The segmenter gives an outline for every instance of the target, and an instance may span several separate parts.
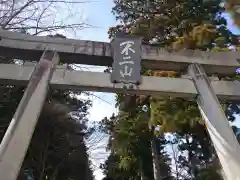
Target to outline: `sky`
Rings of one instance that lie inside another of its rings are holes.
[[[65,35],[68,38],[105,42],[109,42],[108,36],[107,32],[108,32],[109,27],[114,26],[118,23],[115,18],[111,12],[113,5],[113,0],[70,0],[73,2],[77,2],[81,1],[85,3],[78,4],[72,3],[67,4],[61,3],[54,5],[52,9],[51,8],[49,12],[50,16],[43,20],[41,24],[52,24],[53,22],[57,22],[61,24],[72,24],[85,23],[91,26],[88,28],[83,28],[83,29],[74,31],[70,30],[65,30],[61,29],[53,32],[53,34],[57,33]],[[92,95],[87,97],[83,96],[79,97],[84,99],[89,98],[92,100],[92,106],[89,111],[88,119],[93,122],[101,121],[105,117],[109,117],[118,111],[115,107],[115,95],[111,93],[91,92]],[[94,171],[94,175],[96,180],[100,180],[103,178],[103,174],[99,167],[101,163],[104,163],[108,155],[106,148],[108,141],[108,137],[103,134],[94,134],[90,141],[86,142],[89,149],[90,159],[92,162],[92,167]],[[104,67],[81,65],[81,70],[86,71],[98,72],[102,72],[106,69]],[[50,33],[48,32],[40,34],[43,35],[47,35]],[[100,143],[96,142],[101,139]],[[44,7],[38,7],[43,9]]]
[[[111,12],[111,8],[113,7],[113,0],[99,0],[89,3],[82,4],[80,9],[81,13],[79,16],[81,16],[81,20],[95,27],[89,28],[79,31],[78,30],[74,36],[75,39],[89,40],[96,41],[109,42],[107,31],[108,31],[109,27],[116,25],[117,23],[114,16]],[[98,92],[93,94],[95,95],[91,97],[93,101],[93,105],[90,110],[89,119],[92,121],[99,121],[106,117],[113,115],[111,114],[118,111],[115,107],[115,99],[114,94],[108,93],[102,93]],[[101,180],[103,176],[101,169],[97,168],[100,164],[104,162],[107,157],[105,148],[104,147],[97,150],[91,151],[90,156],[93,163],[94,169],[94,173],[96,180]],[[234,27],[230,17],[226,14],[224,15],[228,21],[228,27],[235,33],[240,33],[236,27]],[[83,70],[98,71],[103,71],[105,68],[101,67],[84,66],[87,67]],[[103,145],[107,143],[106,137],[102,142]],[[67,35],[68,37],[72,35]]]
[[[64,22],[67,21],[66,25],[67,24],[74,24],[84,22],[92,26],[90,28],[86,28],[82,30],[78,31],[74,33],[70,32],[63,32],[59,31],[58,33],[64,34],[67,38],[71,38],[85,40],[98,41],[105,42],[109,42],[108,35],[107,33],[110,26],[116,26],[117,22],[114,16],[111,12],[111,10],[114,5],[112,0],[81,0],[84,1],[89,1],[89,3],[77,4],[72,4],[71,8],[70,5],[67,12],[66,10],[66,6],[60,6],[56,8],[52,9],[50,15],[55,17],[56,19]],[[101,121],[104,117],[108,117],[117,112],[117,110],[115,107],[115,95],[111,93],[107,93],[95,92],[91,97],[93,104],[89,112],[89,120],[94,121]],[[100,163],[104,163],[104,162],[107,157],[107,153],[105,148],[107,143],[108,137],[100,135],[101,137],[95,136],[89,146],[90,150],[90,159],[92,160],[95,178],[96,180],[100,180],[104,177],[99,167]],[[230,17],[228,15],[224,15],[228,21],[228,26],[230,30],[235,33],[240,33],[240,32],[233,24]],[[104,68],[103,67],[89,66],[84,66],[82,70],[89,71],[94,71],[103,72]],[[53,22],[49,19],[47,17],[43,24],[48,24]],[[96,145],[94,139],[102,139],[100,144],[96,143]]]
[[[108,36],[107,32],[108,32],[109,27],[116,25],[117,23],[114,16],[112,15],[111,10],[113,6],[113,0],[99,0],[96,2],[94,2],[83,4],[82,11],[84,21],[89,24],[94,26],[94,28],[90,28],[84,29],[78,32],[77,33],[75,38],[78,38],[84,40],[89,40],[105,42],[109,42]],[[106,115],[108,117],[118,110],[115,107],[115,96],[111,93],[107,93],[95,92],[91,98],[93,101],[93,105],[90,110],[89,119],[92,121],[98,121],[102,120]],[[98,168],[101,162],[103,164],[107,157],[106,150],[104,146],[95,150],[90,150],[90,157],[92,161],[94,170],[94,175],[96,180],[101,180],[103,177],[102,171]],[[103,71],[104,69],[103,67],[99,67],[85,66],[89,68],[84,70],[99,71]],[[108,138],[102,140],[101,145],[106,146]]]

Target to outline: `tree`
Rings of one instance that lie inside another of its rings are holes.
[[[227,0],[224,4],[224,5],[226,9],[231,15],[235,24],[238,26],[240,25],[240,18],[239,7],[240,5],[238,1],[234,0]]]
[[[118,179],[122,179],[122,178],[126,179],[130,178],[131,179],[152,179],[153,177],[151,164],[152,164],[150,147],[149,138],[144,138],[145,133],[148,132],[147,123],[146,119],[140,117],[133,118],[131,119],[127,117],[127,114],[123,113],[117,116],[110,119],[103,119],[103,126],[104,130],[109,132],[110,138],[108,148],[111,149],[111,153],[109,159],[103,167],[108,176],[106,178]],[[138,125],[133,128],[132,124]],[[108,164],[112,164],[114,166],[108,166]],[[141,123],[137,123],[137,121],[141,121]]]
[[[144,1],[116,0],[113,8],[113,12],[121,23],[115,27],[109,28],[109,37],[113,38],[117,32],[121,32],[134,35],[138,35],[142,37],[144,43],[150,44],[165,48],[170,51],[178,51],[186,49],[209,51],[230,51],[230,44],[238,48],[238,37],[230,32],[226,27],[227,21],[221,16],[224,11],[220,0],[207,1],[203,0],[186,1],[180,0],[148,0]],[[219,163],[202,119],[198,110],[197,104],[193,101],[187,101],[181,98],[164,97],[153,98],[149,98],[142,96],[137,96],[128,102],[128,111],[136,111],[137,108],[142,107],[140,101],[143,99],[149,99],[144,103],[150,111],[150,115],[147,119],[156,130],[155,133],[163,137],[167,133],[171,133],[180,152],[177,158],[179,167],[186,170],[187,179],[203,179],[207,177],[211,177],[215,179],[221,179],[219,172]],[[176,72],[158,71],[154,71],[148,70],[143,67],[142,74],[147,75],[170,77],[178,77],[182,74]],[[239,112],[239,105],[228,102],[222,105],[230,121],[234,121],[234,114]],[[130,121],[134,118],[129,115],[126,121]],[[122,95],[118,95],[118,99],[123,102]],[[120,144],[118,148],[125,147]],[[126,139],[130,135],[128,132]],[[131,125],[129,129],[134,128]],[[122,124],[124,127],[125,120]],[[237,75],[233,75],[232,78]]]
[[[72,0],[22,0],[18,1],[14,0],[0,0],[0,28],[7,30],[18,31],[28,33],[35,35],[46,33],[53,33],[59,30],[70,30],[74,31],[83,29],[90,26],[78,19],[78,23],[70,21],[77,17],[73,14],[78,14],[79,17],[79,12],[75,12],[76,8],[72,8],[77,5],[81,5],[82,3],[86,3],[86,1]],[[66,12],[66,16],[62,13],[60,14],[62,11]]]
[[[87,150],[85,143],[85,139],[89,137],[92,131],[88,128],[86,115],[91,104],[90,100],[79,100],[78,96],[83,92],[64,90],[51,90],[48,95],[29,147],[28,151],[23,164],[18,178],[19,180],[32,179],[37,179],[42,180],[47,179],[56,180],[74,179],[93,180],[93,174],[90,167],[91,163],[88,157]],[[5,30],[18,31],[35,35],[43,33],[48,34],[53,38],[56,37],[67,38],[60,34],[51,35],[51,33],[58,33],[55,31],[66,30],[70,29],[75,30],[86,27],[84,23],[79,23],[75,24],[71,22],[68,24],[61,22],[61,19],[57,18],[57,14],[56,10],[60,8],[67,8],[71,5],[78,5],[83,2],[77,1],[39,0],[6,1],[2,0],[0,3],[0,27]],[[20,86],[13,86],[0,85],[1,96],[0,107],[1,116],[0,114],[0,137],[2,138],[21,98],[25,88]],[[23,60],[19,60],[8,59],[5,57],[1,57],[1,62],[6,63],[15,63]],[[67,68],[73,68],[69,64]]]
[[[107,178],[111,178],[115,179],[119,178],[142,179],[153,179],[153,162],[161,167],[161,176],[165,179],[171,179],[170,171],[169,166],[169,159],[164,150],[164,146],[165,140],[160,136],[156,138],[152,130],[148,128],[149,120],[148,112],[143,109],[143,107],[147,101],[138,102],[138,106],[136,108],[136,96],[124,96],[118,95],[118,102],[121,103],[124,99],[132,105],[135,105],[135,110],[131,107],[128,111],[127,108],[121,107],[125,110],[119,113],[118,116],[103,120],[103,125],[105,132],[109,133],[110,137],[109,142],[109,149],[111,150],[111,154],[108,162],[107,160],[107,165],[103,166],[107,174]],[[152,159],[152,149],[162,154],[155,155]],[[122,172],[116,176],[116,172]],[[117,161],[114,165],[113,160]],[[114,166],[112,170],[111,163]],[[110,174],[113,170],[115,172]]]
[[[89,180],[93,179],[92,171],[90,167],[91,164],[88,158],[87,151],[84,139],[88,137],[87,119],[86,117],[88,109],[90,105],[90,101],[81,101],[68,95],[71,92],[60,92],[53,89],[49,94],[43,109],[34,133],[33,137],[20,173],[19,180],[24,180],[31,174],[36,179],[43,180],[47,178],[54,179],[64,179],[68,178],[77,179],[81,178],[84,179]],[[5,87],[4,98],[3,96],[0,109],[1,115],[0,117],[1,121],[1,138],[2,138],[10,120],[20,100],[24,90],[24,88],[10,87]]]
[[[71,117],[69,113],[70,109],[56,102],[48,103],[46,102],[43,109],[36,128],[24,162],[21,171],[20,176],[24,177],[24,172],[31,172],[32,176],[36,179],[44,180],[45,179],[49,179],[53,180],[55,179],[64,180],[70,178],[74,180],[82,179],[87,180],[93,180],[93,176],[88,157],[87,153],[87,149],[84,140],[84,130],[86,130],[84,122],[84,118],[76,119]],[[88,106],[87,102],[81,106]],[[82,111],[81,113],[87,113]]]

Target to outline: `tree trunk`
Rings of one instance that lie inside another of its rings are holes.
[[[145,175],[142,163],[142,161],[140,161],[140,170],[141,170],[140,174],[141,180],[147,180],[146,176]]]
[[[141,180],[145,180],[143,170],[141,170]]]
[[[161,180],[160,165],[159,158],[158,154],[159,154],[157,151],[156,141],[156,137],[153,137],[153,139],[151,141],[152,157],[153,159],[153,166],[154,180]]]

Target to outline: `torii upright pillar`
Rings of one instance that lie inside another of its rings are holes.
[[[18,176],[21,167],[35,128],[38,119],[48,91],[49,81],[51,80],[54,69],[54,67],[58,64],[59,58],[57,53],[50,51],[45,51],[42,56],[40,60],[32,74],[31,78],[18,107],[1,143],[0,148],[0,180],[16,180]]]
[[[203,118],[205,121],[206,126],[222,166],[225,177],[226,180],[240,180],[240,146],[226,117],[218,100],[216,95],[211,86],[210,80],[208,78],[203,68],[198,64],[191,64],[189,67],[189,74],[192,78],[199,95],[198,94],[197,101],[198,105]]]

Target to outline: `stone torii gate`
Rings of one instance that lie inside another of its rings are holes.
[[[128,89],[124,89],[121,83],[114,84],[110,81],[114,81],[120,77],[98,72],[84,72],[68,70],[65,66],[59,66],[58,62],[106,66],[114,65],[115,70],[119,68],[115,63],[116,54],[121,49],[116,44],[113,49],[109,43],[76,40],[70,39],[55,39],[48,37],[31,36],[19,33],[0,30],[0,56],[27,60],[38,61],[37,65],[29,64],[20,65],[10,64],[0,64],[0,84],[5,84],[28,85],[0,146],[0,180],[16,180],[23,161],[48,90],[49,86],[59,89],[77,89],[93,91],[111,92],[115,93],[148,94],[154,96],[168,96],[183,97],[187,99],[192,99],[196,98],[201,113],[205,121],[209,133],[221,163],[225,175],[227,180],[240,180],[240,147],[219,103],[218,98],[221,100],[236,101],[240,101],[240,82],[236,81],[220,81],[217,79],[208,78],[207,75],[218,74],[226,75],[233,74],[240,65],[238,59],[240,53],[236,52],[221,52],[215,53],[211,52],[193,51],[169,52],[163,49],[157,47],[145,45],[134,47],[140,49],[138,55],[142,60],[142,64],[147,68],[155,70],[166,70],[186,72],[189,75],[179,78],[150,77],[144,76],[140,77],[140,82],[133,82],[131,78],[127,81],[137,84]],[[122,59],[131,60],[127,55]]]

